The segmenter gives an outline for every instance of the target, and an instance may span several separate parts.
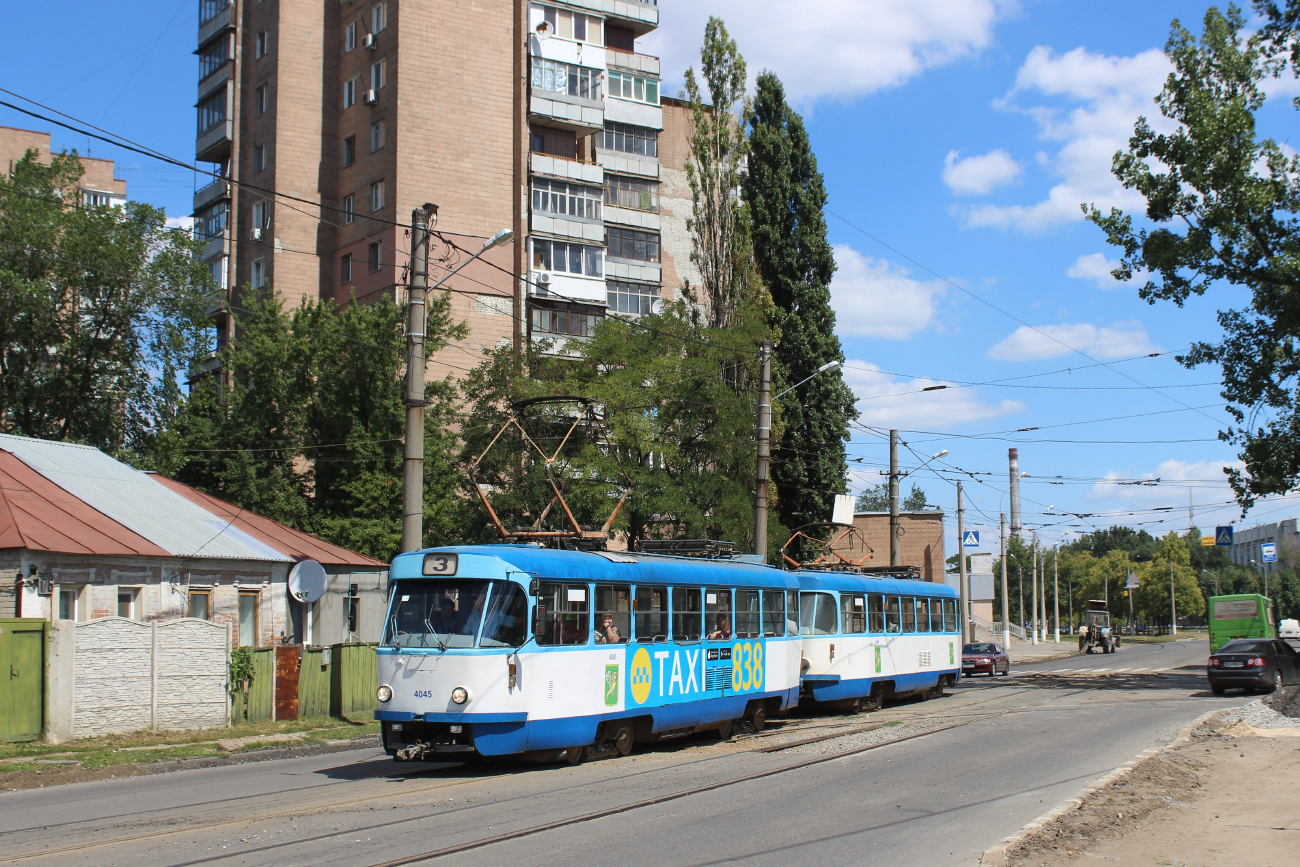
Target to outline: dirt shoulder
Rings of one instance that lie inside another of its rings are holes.
[[[1008,852],[1007,865],[1057,867],[1095,865],[1100,861],[1145,867],[1269,867],[1296,864],[1300,813],[1291,794],[1300,782],[1300,719],[1281,717],[1274,709],[1291,717],[1300,716],[1300,689],[1292,687],[1270,698],[1266,704],[1253,703],[1237,711],[1226,712],[1193,734],[1192,741],[1154,755],[1125,776],[1085,798],[1082,804],[1019,842]]]

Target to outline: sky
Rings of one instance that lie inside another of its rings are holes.
[[[1198,527],[1277,521],[1300,512],[1294,499],[1263,500],[1243,519],[1223,476],[1237,456],[1216,434],[1227,426],[1217,368],[1183,369],[1173,357],[1195,341],[1219,339],[1216,311],[1244,305],[1245,293],[1225,285],[1184,305],[1148,304],[1108,275],[1118,254],[1082,215],[1081,203],[1140,211],[1141,202],[1118,186],[1108,169],[1140,114],[1160,125],[1154,99],[1170,69],[1162,51],[1175,17],[1196,32],[1208,4],[1198,2],[1091,0],[659,0],[661,25],[638,49],[662,57],[666,94],[678,93],[686,66],[696,63],[705,21],[710,14],[724,19],[752,73],[772,69],[804,116],[828,191],[828,224],[838,268],[831,290],[850,383],[861,415],[848,445],[853,493],[879,482],[888,461],[887,430],[900,429],[904,490],[917,483],[948,515],[946,553],[956,552],[955,479],[963,478],[967,527],[981,532],[980,550],[997,550],[998,514],[1007,511],[1007,448],[1019,449],[1023,521],[1047,545],[1116,522],[1162,534],[1188,527],[1189,494]],[[58,36],[11,41],[0,58],[0,87],[184,160],[193,158],[197,0],[136,0],[127,7],[57,0],[8,10],[10,32]],[[54,146],[116,160],[131,194],[183,219],[202,178],[54,127]],[[1295,125],[1290,82],[1281,85],[1261,114],[1263,132],[1284,140]],[[0,106],[0,125],[51,130],[51,125]]]

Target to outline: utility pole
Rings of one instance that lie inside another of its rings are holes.
[[[1060,644],[1059,602],[1059,545],[1054,545],[1054,554],[1053,558],[1054,566],[1054,590],[1053,594],[1054,606],[1054,642]]]
[[[425,377],[425,338],[428,246],[429,242],[428,223],[430,216],[425,207],[412,211],[410,281],[408,285],[407,360],[405,405],[406,413],[403,476],[403,510],[401,552],[418,551],[422,546],[423,475],[424,447]]]
[[[971,633],[969,615],[969,594],[966,558],[964,550],[964,513],[961,481],[956,481],[957,495],[957,517],[959,573],[960,625],[963,644],[973,641],[973,637]]]
[[[765,560],[767,552],[771,417],[772,404],[771,389],[771,362],[773,351],[773,341],[765,340],[760,343],[760,381],[757,426],[757,470],[755,504],[755,553]]]
[[[1031,616],[1030,620],[1031,638],[1031,645],[1035,646],[1039,643],[1038,580],[1038,553],[1036,533],[1032,537],[1031,586]]]
[[[1177,635],[1176,608],[1176,603],[1174,581],[1174,572],[1173,553],[1170,549],[1170,583],[1171,605],[1171,626],[1173,635]]]
[[[1041,594],[1040,597],[1040,608],[1041,612],[1040,623],[1040,637],[1042,642],[1046,643],[1049,626],[1046,586],[1046,578],[1045,571],[1046,563],[1045,548],[1040,559],[1039,577]]]
[[[1009,594],[1007,570],[1007,564],[1006,513],[1000,513],[1001,578],[1002,600],[1003,644],[1003,650],[1009,652],[1010,640],[1009,605]]]
[[[901,562],[900,541],[899,500],[898,441],[898,430],[890,430],[890,463],[888,492],[889,498],[889,504],[890,564],[891,568],[900,566]]]

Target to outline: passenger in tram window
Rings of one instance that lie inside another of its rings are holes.
[[[798,591],[791,590],[786,592],[787,603],[786,610],[786,624],[787,628],[786,635],[790,637],[797,637],[800,633],[798,620],[799,604],[799,600]]]
[[[891,634],[897,634],[901,632],[901,620],[900,597],[896,596],[884,596],[885,632]]]
[[[631,634],[632,591],[629,585],[599,585],[595,586],[595,598],[596,624],[595,637],[596,643],[622,643],[628,641]],[[607,630],[605,621],[609,621]]]
[[[715,620],[715,630],[708,635],[708,640],[730,640],[731,636],[731,623],[729,615],[724,613],[718,614]]]
[[[610,644],[622,643],[624,639],[620,634],[618,629],[614,624],[613,616],[609,614],[605,614],[599,619],[595,635],[595,643],[599,644],[612,643]]]

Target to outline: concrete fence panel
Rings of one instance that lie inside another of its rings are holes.
[[[226,726],[229,721],[228,681],[229,677],[228,634],[225,625],[217,625],[205,620],[187,618],[157,624],[156,679],[157,678],[154,729],[187,729]]]

